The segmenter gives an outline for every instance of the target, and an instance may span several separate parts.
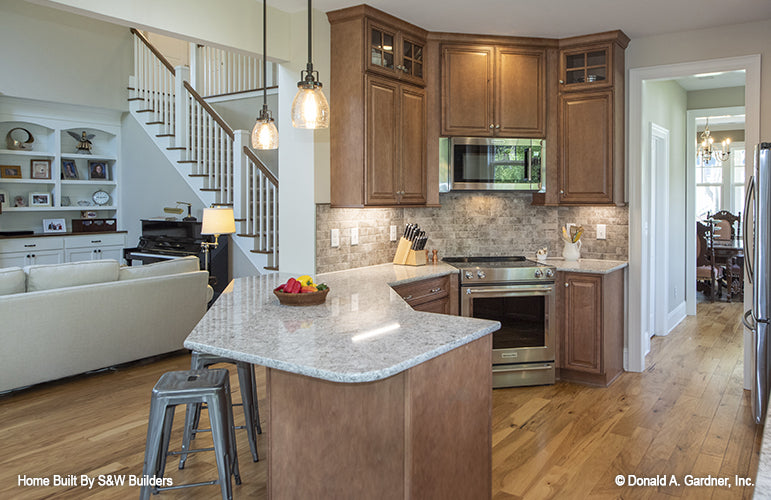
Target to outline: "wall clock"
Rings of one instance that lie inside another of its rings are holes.
[[[95,203],[100,206],[106,205],[110,201],[110,197],[108,193],[102,190],[98,190],[92,194],[92,198]]]

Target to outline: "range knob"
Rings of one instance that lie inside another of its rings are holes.
[[[478,270],[477,274],[478,278],[483,279],[487,276],[486,275],[484,271],[480,270]]]
[[[542,271],[540,269],[536,269],[534,273],[535,278],[541,278],[543,275]]]
[[[554,273],[552,269],[547,269],[545,273],[545,276],[548,278],[550,278],[554,276]]]
[[[465,278],[468,279],[473,279],[473,273],[470,271],[465,271]]]

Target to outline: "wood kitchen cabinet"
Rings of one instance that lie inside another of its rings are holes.
[[[426,76],[426,31],[365,5],[328,12],[331,29],[331,49],[330,104],[333,110],[330,117],[331,205],[337,207],[425,206],[430,191],[438,193],[438,185],[429,185],[427,180],[426,93],[422,85]]]
[[[441,69],[441,107],[442,111],[441,132],[442,136],[523,137],[545,137],[546,129],[546,48],[540,48],[500,45],[472,45],[446,44],[442,46]]]
[[[445,314],[458,315],[458,274],[452,274],[394,286],[392,287],[415,311],[431,312]]]
[[[623,270],[618,270],[608,274],[595,274],[572,272],[559,272],[557,281],[560,295],[558,299],[562,316],[560,323],[561,327],[559,357],[560,361],[559,372],[562,380],[602,386],[608,386],[623,370],[624,314],[624,285]]]

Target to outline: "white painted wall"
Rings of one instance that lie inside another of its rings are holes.
[[[146,29],[162,34],[179,37],[191,42],[205,42],[210,45],[255,54],[262,54],[262,4],[252,0],[228,0],[226,4],[202,0],[141,0],[119,1],[89,0],[28,0],[35,3],[111,22],[117,25]],[[289,14],[268,6],[268,45],[271,59],[288,60],[291,35],[289,27]]]
[[[669,314],[684,303],[686,258],[685,249],[686,240],[685,234],[686,184],[686,161],[685,152],[686,130],[687,93],[676,81],[668,81],[646,82],[643,88],[643,130],[646,135],[649,131],[648,123],[653,122],[669,130],[670,153],[669,158],[669,228],[667,253],[668,257],[668,267],[666,271],[669,283],[668,290],[658,290],[657,293],[667,293],[666,309]],[[649,148],[643,147],[643,165],[649,165]],[[651,142],[647,136],[643,141],[646,145]]]
[[[687,109],[698,109],[720,107],[743,106],[745,102],[745,86],[736,87],[688,91],[687,96]]]
[[[0,77],[0,94],[55,102],[124,110],[128,109],[126,85],[133,66],[131,37],[128,29],[107,23],[15,0],[0,0],[0,46],[2,50]]]

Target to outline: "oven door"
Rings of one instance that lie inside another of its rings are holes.
[[[463,287],[461,291],[461,315],[472,317],[499,321],[502,325],[500,330],[493,333],[493,365],[507,364],[552,362],[552,366],[555,359],[555,284],[484,285]]]

